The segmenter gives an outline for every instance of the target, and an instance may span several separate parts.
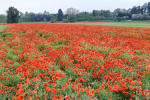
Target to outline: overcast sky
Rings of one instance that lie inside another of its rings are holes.
[[[21,12],[25,13],[26,11],[29,12],[39,13],[39,12],[43,13],[45,10],[50,12],[51,13],[57,13],[58,11],[58,9],[62,9],[63,12],[65,12],[67,8],[68,8],[72,7],[77,9],[80,12],[85,11],[92,12],[92,10],[110,10],[112,11],[117,8],[128,9],[133,7],[134,6],[138,6],[138,5],[142,6],[145,3],[150,2],[150,0],[0,0],[0,14],[6,14],[6,10],[11,6],[15,7],[16,8]]]

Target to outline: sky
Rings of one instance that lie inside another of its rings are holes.
[[[70,7],[76,8],[80,12],[85,11],[92,12],[92,10],[108,10],[113,11],[117,8],[126,9],[132,8],[134,6],[141,6],[145,3],[150,2],[150,0],[0,0],[0,14],[6,14],[6,10],[8,10],[8,8],[12,6],[16,8],[21,12],[25,13],[27,10],[27,12],[40,13],[38,12],[43,13],[45,10],[51,13],[51,14],[58,13],[59,8],[60,10],[61,8],[64,13],[67,9],[68,8],[72,8]]]

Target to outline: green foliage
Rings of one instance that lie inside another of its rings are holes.
[[[106,53],[113,52],[113,50],[107,49],[100,49],[102,50],[98,52],[102,53]]]
[[[114,20],[120,22],[124,19],[122,17],[118,17]]]
[[[41,38],[43,35],[43,33],[39,32],[41,33],[38,33]]]
[[[63,17],[63,13],[61,9],[59,9],[58,12],[58,21],[62,21]]]
[[[96,16],[96,12],[97,11],[93,10],[92,15],[95,16]]]
[[[117,36],[120,34],[116,33],[110,31],[107,33],[111,33],[112,35]]]
[[[134,36],[136,34],[132,33],[131,36]]]
[[[36,33],[40,30],[34,30],[35,34]]]
[[[7,21],[5,22],[10,23],[18,23],[20,16],[19,17],[19,12],[16,8],[12,7],[8,7],[10,8],[7,10]]]
[[[2,41],[8,41],[8,40],[13,38],[13,35],[10,35],[13,33],[6,33],[5,30],[1,32],[0,33],[0,41],[4,40]],[[10,45],[10,47],[11,47],[11,46]]]
[[[6,33],[4,33],[3,32],[2,37],[6,37]]]
[[[13,70],[19,66],[21,65],[17,62],[13,62],[15,63],[11,66],[9,67],[12,68]]]
[[[10,81],[6,80],[1,82],[6,86],[11,87],[15,87],[20,81],[21,75],[20,74],[16,74],[16,76],[15,74],[13,80],[10,76]]]
[[[145,38],[148,40],[150,40],[150,38]]]
[[[45,37],[43,38],[47,38],[51,36],[52,34],[53,33],[50,33],[42,35]]]
[[[62,22],[65,23],[67,23],[69,21],[65,19],[64,18]]]
[[[96,38],[98,39],[104,39],[104,38],[100,36],[98,37]]]
[[[120,55],[121,59],[125,57],[125,58],[129,58],[130,56],[126,54],[122,54]]]
[[[39,13],[35,15],[34,20],[37,22],[45,20],[44,19],[43,15],[40,13]],[[30,18],[32,18],[31,16]]]
[[[51,44],[51,46],[55,46],[64,45],[68,42],[65,40],[59,40],[61,41],[57,41],[55,44]]]
[[[50,21],[52,23],[56,23],[58,21],[57,17],[56,17],[53,15],[52,14]]]
[[[76,16],[74,15],[69,15],[68,17],[68,21],[71,22],[75,22],[76,20]]]
[[[14,53],[12,49],[8,49],[6,55],[5,53],[5,58],[8,59],[12,59],[14,61],[19,61],[20,59],[18,55]]]
[[[37,48],[41,51],[45,49],[46,47],[44,44],[40,44]]]
[[[6,23],[7,17],[6,15],[1,14],[0,17],[0,23]]]
[[[135,51],[137,52],[134,54],[139,55],[143,55],[145,54],[139,51]]]

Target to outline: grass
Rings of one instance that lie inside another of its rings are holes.
[[[6,25],[0,25],[0,30],[1,30],[6,27],[8,26]]]
[[[83,22],[77,23],[75,24],[79,24],[92,25],[105,26],[119,26],[132,27],[139,27],[150,28],[150,21],[123,21],[121,22],[117,22],[103,23],[91,23],[93,22],[87,23],[89,22],[85,23],[84,22],[82,23]]]
[[[91,25],[106,26],[116,26],[120,27],[118,26],[131,27],[137,27],[150,28],[150,21],[127,21],[115,22],[111,20],[99,20],[101,21],[89,22],[86,21],[82,22],[70,23],[66,23],[58,22],[58,24],[80,24]],[[28,22],[31,23],[50,23],[48,22]],[[100,23],[102,22],[110,22],[108,23]],[[21,22],[24,23],[29,23],[27,22]],[[1,25],[0,28],[1,30]],[[2,26],[4,26],[3,24]]]

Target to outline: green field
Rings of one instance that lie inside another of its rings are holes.
[[[106,23],[96,22],[82,22],[70,23],[62,23],[64,24],[80,24],[91,25],[106,26],[116,26],[120,27],[118,26],[131,27],[139,27],[150,28],[150,21],[124,21],[120,22],[110,22]],[[8,25],[0,25],[0,30],[7,26]],[[48,23],[46,22],[37,22],[38,23]],[[59,24],[63,24],[61,23],[63,22],[59,22]],[[35,22],[33,22],[33,23],[37,23]],[[31,21],[30,23],[32,23]]]
[[[150,28],[150,21],[124,21],[122,22],[117,22],[103,23],[97,23],[93,22],[95,23],[89,22],[90,23],[86,22],[87,23],[81,22],[77,22],[74,24],[79,24],[92,25],[106,26],[119,26],[132,27],[139,27]]]
[[[0,30],[1,30],[7,26],[8,25],[0,25]]]

